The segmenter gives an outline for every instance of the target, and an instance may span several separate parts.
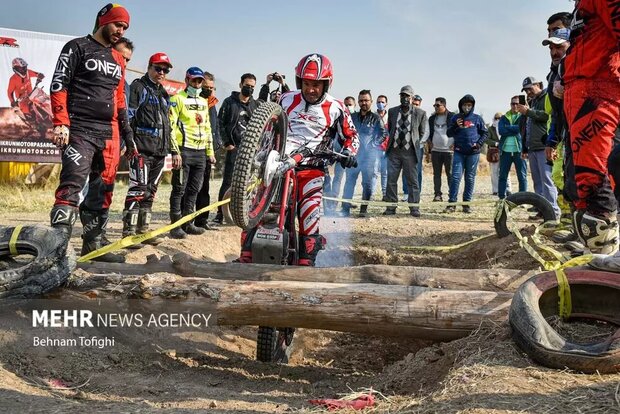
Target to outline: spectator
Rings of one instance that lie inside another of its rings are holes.
[[[425,152],[425,148],[428,137],[428,135],[423,136],[425,137],[421,137],[420,144],[420,148],[418,152],[417,174],[418,178],[418,185],[421,192],[422,186],[423,161]],[[403,196],[402,201],[406,202],[408,198],[408,188],[404,174],[402,177],[403,191]],[[415,107],[420,108],[422,101],[422,97],[417,94],[413,96],[412,105]],[[426,129],[427,135],[428,133],[428,129]]]
[[[412,100],[414,93],[413,89],[409,84],[400,89],[400,105],[389,109],[388,114],[388,127],[389,139],[386,153],[388,158],[388,185],[386,197],[388,202],[397,202],[397,183],[401,170],[406,178],[409,188],[408,203],[420,203],[420,193],[417,178],[417,163],[423,161],[418,159],[420,140],[425,134],[427,123],[426,113],[420,109],[412,105]],[[419,206],[410,207],[410,215],[416,217],[420,216]],[[394,215],[397,207],[387,207],[383,215]]]
[[[585,245],[594,253],[613,254],[618,251],[618,241],[617,202],[612,191],[610,176],[616,184],[620,183],[620,177],[618,153],[614,151],[611,158],[614,137],[620,117],[620,57],[618,46],[620,35],[620,13],[617,2],[593,0],[576,2],[571,33],[571,45],[564,60],[564,108],[568,126],[574,164],[577,193],[573,201],[576,210],[573,216],[576,229]],[[620,256],[616,255],[604,263],[608,264],[610,270],[617,269]]]
[[[382,201],[386,201],[387,181],[387,158],[385,152],[387,148],[388,140],[384,140],[383,144],[381,145],[380,150],[381,150],[378,155],[380,157],[379,168],[379,172],[381,184],[382,194]],[[377,108],[377,113],[380,117],[387,131],[388,124],[387,123],[388,118],[387,109],[388,100],[387,96],[383,95],[379,95],[376,102]]]
[[[573,16],[572,13],[566,12],[560,12],[554,14],[548,18],[547,23],[548,37],[552,37],[553,32],[559,29],[564,28],[570,29],[571,21]]]
[[[176,140],[171,139],[171,126],[169,116],[169,96],[162,83],[172,67],[169,57],[164,53],[156,53],[150,57],[147,72],[140,78],[132,81],[128,110],[129,119],[135,138],[135,144],[143,164],[143,169],[137,161],[130,164],[129,186],[125,201],[123,215],[123,237],[141,234],[148,232],[152,214],[152,206],[162,174],[165,162],[165,158],[168,153],[179,152]],[[145,243],[155,245],[161,243],[162,238],[156,237],[145,241]],[[142,247],[141,243],[133,247]],[[146,175],[141,179],[141,174]]]
[[[170,197],[170,218],[172,223],[194,212],[197,195],[201,188],[207,161],[208,158],[211,163],[215,163],[212,135],[210,123],[208,102],[200,96],[205,79],[203,71],[197,67],[190,67],[186,72],[185,80],[186,88],[175,95],[170,100],[170,120],[172,127],[172,138],[177,140],[179,153],[173,153],[173,162],[172,191]],[[195,235],[204,234],[205,229],[195,225],[190,221],[182,226],[174,228],[170,233],[171,238],[184,239],[188,234]]]
[[[489,163],[491,176],[492,190],[492,195],[498,195],[498,185],[500,152],[499,147],[500,137],[498,131],[498,127],[499,121],[503,115],[500,111],[494,115],[494,119],[492,123],[488,128],[488,137],[486,142],[487,146],[487,160]],[[511,181],[509,176],[507,176],[507,193],[510,194],[511,190]]]
[[[340,163],[336,163],[333,167],[333,176],[328,175],[324,181],[324,193],[328,196],[334,198],[339,198],[340,196],[342,179],[344,176],[344,168]],[[355,99],[351,96],[347,96],[344,100],[344,104],[351,115],[355,112],[355,108],[356,104]],[[325,200],[325,213],[327,216],[334,214],[337,202],[329,200]],[[334,149],[337,153],[342,149],[337,141],[334,144]],[[348,209],[352,208],[356,208],[356,206],[352,204],[348,204]]]
[[[447,130],[448,124],[454,114],[446,109],[446,99],[442,97],[437,97],[433,106],[435,110],[434,114],[429,118],[429,135],[427,147],[429,148],[433,170],[434,192],[433,202],[442,202],[443,198],[441,179],[443,169],[446,175],[448,191],[450,187],[452,165],[453,161],[453,149],[454,139],[447,136]]]
[[[118,41],[129,27],[130,17],[126,9],[119,5],[108,4],[98,12],[94,34],[71,40],[62,49],[51,84],[51,105],[53,113],[53,143],[62,149],[60,182],[55,194],[55,202],[50,214],[51,225],[61,231],[65,245],[69,241],[79,205],[79,213],[83,226],[83,241],[81,254],[85,255],[102,247],[102,236],[107,226],[108,216],[119,159],[121,133],[125,134],[128,147],[127,156],[134,156],[136,152],[127,116],[124,87],[125,62],[121,54],[110,46]],[[111,262],[124,262],[124,256],[107,252],[93,260]],[[92,59],[100,63],[94,70],[86,69],[86,62]],[[86,191],[87,183],[100,180],[101,185],[89,186]],[[87,194],[82,202],[83,191]]]
[[[372,97],[370,90],[363,90],[359,92],[358,100],[360,111],[353,113],[352,120],[358,133],[360,146],[357,153],[358,167],[347,169],[343,198],[350,200],[353,196],[358,177],[361,171],[362,177],[362,200],[371,200],[376,186],[376,176],[375,174],[379,160],[379,147],[387,137],[385,126],[379,116],[371,111],[372,103]],[[345,217],[350,216],[350,203],[345,202],[342,206],[341,214]],[[360,217],[366,217],[368,205],[362,203],[360,207]]]
[[[222,142],[219,131],[219,125],[216,106],[219,101],[214,94],[216,90],[214,77],[210,72],[204,71],[205,81],[200,96],[207,100],[209,109],[209,118],[213,140],[215,154],[222,146]],[[210,182],[212,169],[216,164],[207,159],[202,186],[197,196],[196,203],[196,209],[199,210],[210,204]],[[197,227],[201,227],[207,230],[213,230],[213,227],[209,226],[208,221],[209,211],[197,216],[194,223]]]
[[[290,90],[289,86],[286,84],[285,77],[277,72],[267,74],[266,83],[262,85],[260,90],[258,100],[263,101],[268,101],[268,97],[270,102],[279,102],[280,96]],[[269,90],[271,81],[274,81],[278,83],[277,88],[270,92]]]
[[[508,178],[511,166],[514,163],[519,185],[519,192],[527,191],[527,167],[524,156],[522,158],[521,115],[517,110],[519,103],[519,96],[512,96],[510,103],[510,109],[500,118],[497,129],[500,136],[499,147],[500,152],[498,186],[498,197],[502,199],[506,198]]]
[[[347,109],[349,110],[350,114],[353,114],[355,112],[356,104],[355,98],[351,96],[347,96],[344,100],[344,103]]]
[[[557,203],[557,190],[551,178],[551,166],[547,163],[545,151],[547,136],[547,124],[549,116],[545,110],[546,91],[543,87],[543,83],[532,77],[526,77],[522,84],[522,91],[526,92],[529,104],[517,104],[516,109],[521,115],[526,117],[523,151],[529,161],[534,188],[535,192],[549,201],[553,207],[557,217],[559,218],[561,214]],[[535,217],[542,218],[540,211]]]
[[[222,200],[231,183],[234,165],[237,153],[237,148],[241,144],[245,130],[254,110],[258,107],[258,101],[254,100],[252,96],[256,83],[256,77],[250,73],[246,73],[241,76],[240,88],[240,92],[232,92],[231,95],[224,100],[218,115],[221,136],[226,153],[224,169],[222,181],[218,196],[218,201]],[[219,224],[223,224],[223,215],[221,207],[218,207],[217,214],[212,223]]]
[[[461,178],[464,171],[465,175],[465,188],[463,194],[463,201],[467,202],[472,200],[474,189],[480,150],[487,137],[488,133],[483,118],[474,113],[475,103],[475,98],[471,95],[465,95],[459,102],[459,113],[453,116],[448,125],[447,135],[454,138],[454,152],[452,170],[452,178],[450,183],[449,202],[454,204],[457,200]],[[471,207],[466,204],[463,207],[463,213],[471,213]],[[452,205],[446,207],[446,212],[454,212],[456,207]]]

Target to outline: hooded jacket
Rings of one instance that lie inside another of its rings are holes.
[[[509,110],[500,119],[498,126],[498,130],[500,137],[499,147],[501,151],[504,151],[504,145],[509,137],[514,137],[517,145],[518,152],[522,152],[521,125],[521,120],[522,118],[520,113]]]
[[[470,155],[480,153],[481,148],[488,136],[488,132],[482,117],[474,113],[475,107],[475,100],[473,96],[468,94],[463,97],[458,103],[459,113],[453,115],[449,123],[447,131],[447,135],[454,138],[454,151],[459,152],[466,155]],[[462,107],[464,102],[473,102],[472,110],[467,113],[464,112]],[[463,127],[457,126],[457,119],[463,119]]]

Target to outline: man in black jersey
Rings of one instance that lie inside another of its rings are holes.
[[[62,149],[62,167],[59,185],[55,194],[55,203],[50,214],[51,226],[62,230],[68,242],[78,209],[83,228],[82,255],[98,249],[102,246],[102,235],[105,231],[109,206],[112,200],[112,192],[119,160],[120,134],[126,137],[127,153],[130,157],[136,153],[132,132],[127,119],[124,86],[125,61],[122,55],[111,46],[121,38],[129,26],[130,18],[126,9],[119,5],[108,4],[97,14],[94,34],[69,41],[62,49],[51,83],[51,96],[53,115],[53,143]],[[96,259],[104,261],[124,262],[124,256],[108,253]],[[89,192],[89,182],[102,181],[103,185],[92,186]]]

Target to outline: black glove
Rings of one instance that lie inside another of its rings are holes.
[[[342,157],[340,159],[340,163],[343,168],[356,168],[358,165],[356,157],[350,153],[352,152],[346,149],[341,153]]]

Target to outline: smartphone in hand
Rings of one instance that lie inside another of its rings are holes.
[[[519,95],[518,97],[518,101],[520,105],[526,105],[526,96],[524,95]]]

